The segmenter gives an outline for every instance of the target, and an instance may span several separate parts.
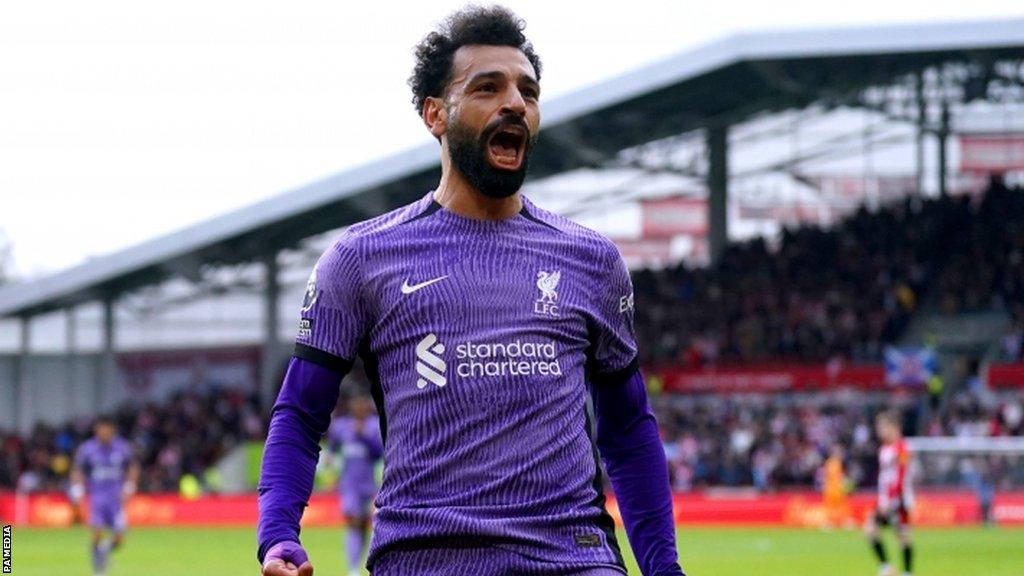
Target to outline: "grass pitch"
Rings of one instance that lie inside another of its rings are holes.
[[[763,529],[689,528],[677,531],[682,565],[690,576],[873,576],[877,571],[868,546],[858,531],[825,532],[807,529]],[[242,528],[159,528],[135,528],[128,532],[125,547],[115,554],[108,576],[254,576],[258,574],[254,530]],[[1024,576],[1024,529],[916,529],[915,574],[923,576]],[[64,529],[15,529],[13,536],[13,575],[18,576],[91,576],[87,531],[83,528]],[[317,528],[303,530],[303,540],[319,576],[342,576],[343,530]],[[889,533],[886,542],[892,560],[899,560],[898,548]],[[631,574],[640,574],[630,553],[625,550]],[[625,543],[625,535],[620,532],[620,543]]]

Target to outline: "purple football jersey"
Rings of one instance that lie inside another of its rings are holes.
[[[75,463],[83,472],[87,480],[87,489],[90,496],[92,507],[119,504],[124,481],[133,458],[131,445],[124,438],[117,437],[106,445],[94,438],[87,441],[78,448],[75,457]]]
[[[332,450],[340,452],[343,460],[341,475],[339,481],[339,491],[344,495],[360,496],[374,493],[376,489],[374,470],[376,464],[383,454],[383,448],[378,421],[374,418],[368,418],[364,421],[362,431],[357,433],[356,421],[352,417],[343,416],[334,420],[328,433],[329,444]]]
[[[524,196],[522,212],[500,221],[469,219],[439,205],[430,192],[414,203],[348,228],[320,258],[310,279],[301,317],[295,355],[317,362],[363,357],[378,407],[385,465],[368,565],[388,550],[444,541],[481,542],[540,560],[571,566],[623,566],[611,519],[605,510],[600,469],[587,409],[588,381],[636,367],[632,287],[628,271],[615,245],[604,236],[536,206]]]

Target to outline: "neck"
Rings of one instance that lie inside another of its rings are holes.
[[[450,165],[446,157],[442,163],[442,176],[433,196],[434,200],[445,208],[462,216],[469,218],[485,220],[500,220],[512,217],[519,213],[522,208],[522,199],[519,191],[505,198],[492,198],[482,193],[466,180],[464,176]]]

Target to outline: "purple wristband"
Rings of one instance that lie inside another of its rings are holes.
[[[299,543],[292,541],[283,541],[272,546],[266,553],[264,564],[271,559],[279,559],[285,562],[289,562],[297,567],[308,562],[308,555]]]

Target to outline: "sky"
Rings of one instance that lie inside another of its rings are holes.
[[[453,1],[410,2],[181,0],[174,2],[42,0],[0,3],[0,235],[11,242],[14,271],[20,278],[38,277],[212,217],[345,169],[431,140],[412,107],[406,80],[413,66],[412,47],[446,15],[465,3]],[[542,124],[544,101],[686,49],[742,31],[892,23],[974,20],[1024,16],[1021,0],[861,0],[857,2],[701,0],[691,2],[635,0],[598,9],[599,3],[510,0],[503,2],[527,21],[526,32],[543,60]]]

